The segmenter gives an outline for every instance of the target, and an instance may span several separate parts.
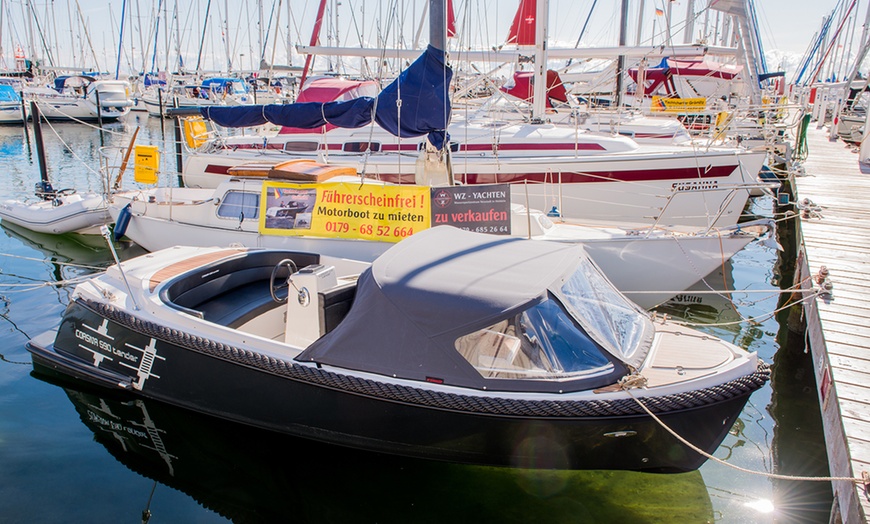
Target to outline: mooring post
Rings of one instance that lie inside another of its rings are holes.
[[[176,156],[176,167],[179,187],[183,187],[183,178],[182,174],[183,170],[182,145],[182,135],[180,117],[176,116],[174,119],[175,150]]]
[[[45,156],[43,138],[41,130],[40,114],[37,103],[35,101],[31,101],[31,114],[33,125],[34,139],[35,143],[40,174],[43,187],[46,187],[50,185],[47,172],[47,166]]]

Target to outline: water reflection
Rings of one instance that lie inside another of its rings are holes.
[[[61,384],[84,424],[94,433],[94,438],[116,459],[136,473],[186,493],[208,509],[236,522],[265,522],[283,520],[322,522],[464,522],[468,521],[531,522],[710,522],[713,517],[710,499],[700,473],[660,475],[625,472],[536,471],[467,466],[375,454],[293,438],[205,416],[153,401],[113,394],[67,382]],[[156,518],[162,510],[153,503],[149,509]],[[44,380],[60,380],[40,376]]]
[[[780,326],[775,338],[779,348],[773,360],[771,385],[776,394],[768,408],[775,422],[771,449],[778,473],[802,476],[829,476],[827,452],[823,436],[823,428],[811,354],[808,350],[805,330],[800,321],[802,306],[792,306],[776,315]],[[787,521],[797,523],[828,522],[833,500],[831,483],[822,482],[778,481],[773,481],[773,489],[779,510]],[[793,282],[794,258],[780,257],[774,269],[780,281],[780,287],[785,288]],[[793,223],[786,223],[781,234],[786,252],[793,253],[796,249],[790,244],[796,237]],[[779,301],[783,306],[790,297],[785,294]]]
[[[696,325],[699,329],[731,341],[751,351],[757,351],[762,359],[772,363],[771,386],[756,393],[747,405],[731,432],[717,452],[717,457],[753,470],[800,476],[827,476],[827,460],[811,357],[806,351],[806,341],[802,332],[795,332],[801,312],[800,305],[786,309],[773,316],[772,312],[786,305],[789,294],[779,294],[792,284],[796,235],[792,221],[778,224],[777,239],[784,249],[781,253],[770,252],[753,245],[687,291],[659,307],[657,311]],[[825,482],[781,481],[736,472],[719,465],[708,463],[702,468],[712,500],[717,521],[778,522],[803,523],[828,521],[832,502],[831,484]],[[737,290],[729,293],[710,293],[710,290]]]

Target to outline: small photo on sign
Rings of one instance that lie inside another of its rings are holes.
[[[273,188],[268,194],[266,201],[265,224],[266,229],[311,229],[311,213],[314,207],[316,199],[316,189],[310,188],[303,189],[297,188]]]

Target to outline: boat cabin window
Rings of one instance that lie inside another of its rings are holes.
[[[284,144],[283,150],[287,152],[316,152],[319,147],[319,143],[314,141],[289,141]]]
[[[599,346],[570,316],[555,298],[551,297],[514,316],[486,328],[458,338],[455,342],[455,349],[486,378],[509,379],[558,380],[582,378],[586,376],[598,376],[614,371],[614,365]]]
[[[564,283],[560,289],[560,297],[567,308],[582,325],[593,339],[612,354],[624,360],[629,360],[638,349],[648,344],[653,332],[651,321],[647,315],[617,290],[613,286],[590,260],[584,258],[578,268]]]
[[[260,193],[241,191],[228,191],[224,196],[218,208],[217,213],[218,217],[238,220],[242,216],[246,219],[257,219],[259,215],[259,203]]]
[[[381,144],[378,142],[346,142],[343,146],[343,152],[359,153],[363,153],[367,151],[373,153],[381,151]]]

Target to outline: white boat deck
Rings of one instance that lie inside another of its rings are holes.
[[[870,166],[860,166],[857,152],[841,141],[831,142],[826,129],[816,129],[814,122],[808,131],[809,156],[805,163],[806,175],[795,179],[796,200],[810,199],[819,209],[804,214],[800,222],[801,250],[798,261],[805,288],[818,287],[817,276],[823,267],[827,268],[831,294],[805,302],[804,308],[819,392],[831,477],[861,477],[870,473],[870,299],[870,170]],[[835,509],[846,523],[867,522],[870,514],[870,500],[864,486],[844,481],[833,482]]]

